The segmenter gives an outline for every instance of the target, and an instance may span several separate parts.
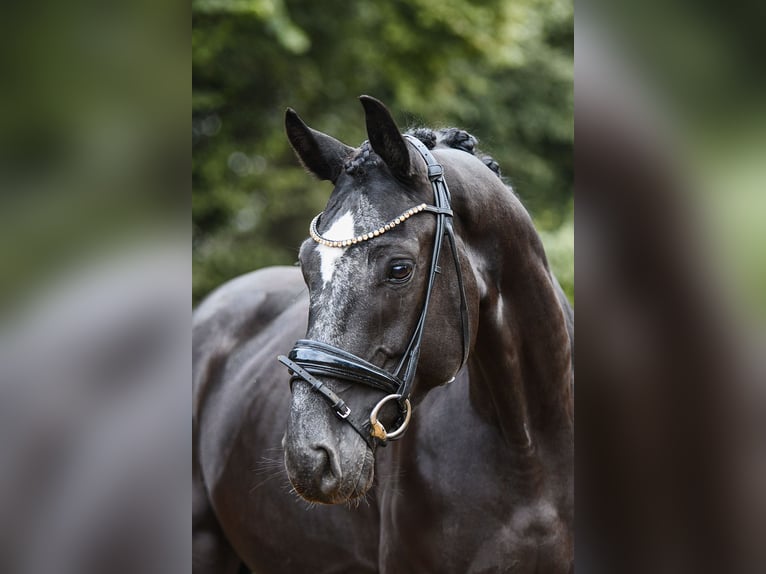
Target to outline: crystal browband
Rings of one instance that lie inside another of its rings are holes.
[[[409,209],[387,223],[374,230],[349,239],[334,240],[328,239],[319,234],[317,230],[317,224],[319,219],[323,212],[316,215],[311,222],[309,231],[312,239],[318,243],[330,247],[346,247],[378,236],[392,229],[410,217],[425,210],[428,206],[424,203]]]

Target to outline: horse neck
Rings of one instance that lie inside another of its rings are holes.
[[[492,212],[471,219],[481,223],[469,244],[474,274],[477,280],[481,299],[475,344],[468,364],[471,382],[471,400],[481,416],[499,428],[506,443],[515,447],[533,450],[542,441],[553,447],[562,441],[571,442],[573,430],[572,377],[572,343],[567,322],[568,305],[550,272],[541,242],[526,211],[508,189],[502,189],[507,196],[480,203],[492,206]]]

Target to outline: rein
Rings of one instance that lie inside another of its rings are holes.
[[[467,360],[469,348],[469,330],[468,311],[463,278],[456,245],[452,221],[451,196],[444,177],[443,168],[423,143],[413,136],[405,135],[406,139],[419,153],[426,163],[428,176],[434,195],[434,205],[422,204],[409,210],[394,220],[374,231],[348,240],[328,241],[319,234],[316,228],[319,216],[315,217],[310,227],[311,237],[318,243],[334,247],[344,247],[374,238],[419,213],[431,213],[436,215],[436,227],[427,287],[420,317],[406,349],[394,373],[390,373],[351,353],[322,342],[304,339],[298,340],[287,357],[280,355],[277,359],[289,369],[291,386],[297,380],[304,380],[329,403],[338,417],[350,424],[372,449],[379,443],[401,438],[408,426],[411,416],[410,396],[418,365],[426,319],[436,275],[441,272],[438,262],[445,236],[450,247],[457,274],[460,297],[463,355],[459,371]],[[369,417],[358,417],[339,396],[316,376],[326,376],[368,386],[386,393],[371,411]],[[388,432],[377,419],[379,411],[387,402],[397,400],[400,411],[395,430]]]

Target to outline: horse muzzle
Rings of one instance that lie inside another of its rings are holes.
[[[285,465],[289,479],[297,494],[308,501],[326,504],[335,504],[349,501],[364,495],[372,484],[374,468],[374,457],[372,449],[344,424],[339,425],[323,403],[315,401],[311,390],[304,385],[296,385],[293,404],[284,441]]]

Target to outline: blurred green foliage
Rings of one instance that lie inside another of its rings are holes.
[[[0,148],[0,317],[17,313],[40,292],[87,261],[107,257],[131,242],[188,228],[188,166],[187,151],[190,72],[186,22],[179,19],[177,8],[167,3],[144,0],[96,5],[92,2],[44,0],[36,3],[3,2],[0,19]]]
[[[494,156],[540,228],[553,266],[570,298],[573,294],[573,237],[572,214],[573,176],[573,6],[571,0],[483,0],[393,0],[388,2],[325,0],[193,0],[193,294],[195,303],[219,284],[236,275],[268,265],[293,263],[311,217],[323,208],[332,186],[308,177],[294,157],[282,129],[284,108],[293,106],[311,126],[355,146],[365,139],[363,113],[356,96],[367,93],[385,101],[401,126],[463,127],[479,138],[482,150]]]

